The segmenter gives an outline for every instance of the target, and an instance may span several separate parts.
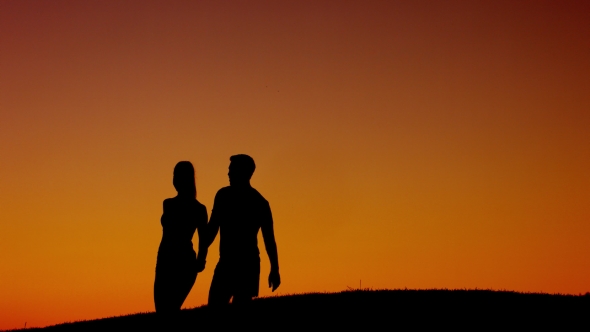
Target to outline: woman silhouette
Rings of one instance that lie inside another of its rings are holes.
[[[164,314],[178,312],[189,293],[196,279],[197,273],[204,269],[207,251],[206,242],[202,240],[205,233],[208,218],[206,208],[196,198],[195,172],[192,164],[187,161],[181,161],[174,168],[173,184],[178,193],[176,197],[164,200],[161,221],[163,229],[163,236],[158,250],[154,288],[154,297],[156,312]],[[192,240],[195,230],[198,230],[199,238],[199,254],[197,258],[193,247]]]

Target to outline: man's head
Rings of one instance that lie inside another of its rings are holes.
[[[255,170],[255,165],[254,161],[250,156],[243,154],[238,154],[230,157],[230,162],[228,175],[229,177],[230,185],[239,185],[248,184]]]

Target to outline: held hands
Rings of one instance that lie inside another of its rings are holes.
[[[269,287],[271,287],[273,292],[279,287],[281,283],[280,276],[278,270],[271,270],[268,280],[269,282]]]
[[[198,273],[202,272],[205,268],[206,262],[204,259],[197,259],[196,267],[197,273]]]

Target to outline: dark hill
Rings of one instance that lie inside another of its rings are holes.
[[[220,309],[213,309],[206,306],[182,311],[178,316],[168,320],[162,320],[153,313],[147,313],[95,320],[62,324],[42,329],[52,331],[80,331],[187,330],[191,331],[241,329],[247,327],[265,330],[371,330],[418,329],[428,327],[440,328],[444,326],[454,328],[481,329],[486,327],[507,328],[530,328],[534,326],[552,326],[561,328],[578,325],[587,327],[590,314],[590,294],[581,296],[478,290],[357,290],[337,293],[318,293],[262,298],[245,307],[231,305]]]

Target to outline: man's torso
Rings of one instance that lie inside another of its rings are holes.
[[[264,198],[256,189],[250,187],[242,188],[225,187],[219,191],[212,214],[215,214],[215,218],[220,218],[220,259],[231,261],[259,261],[259,253],[257,241],[257,236],[260,229],[268,219],[270,214],[268,202]]]

